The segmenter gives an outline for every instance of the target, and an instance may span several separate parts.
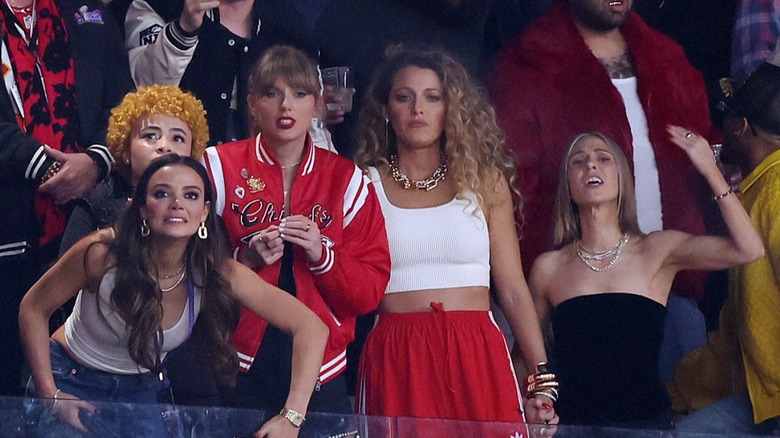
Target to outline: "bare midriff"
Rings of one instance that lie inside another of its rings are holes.
[[[378,313],[398,313],[427,312],[432,311],[431,303],[441,303],[444,311],[468,310],[483,311],[490,310],[490,304],[488,288],[479,286],[453,288],[417,290],[390,294],[385,295],[378,308]]]

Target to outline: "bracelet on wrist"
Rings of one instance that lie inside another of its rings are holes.
[[[279,415],[286,419],[296,428],[300,428],[306,420],[303,414],[291,409],[283,408]]]
[[[729,188],[727,191],[721,194],[713,196],[713,200],[717,202],[726,197],[730,195],[734,194],[734,192],[733,188]]]
[[[547,364],[547,362],[539,362],[535,367],[535,372],[527,376],[525,380],[526,386],[523,388],[527,399],[539,395],[543,395],[549,398],[554,402],[556,402],[558,398],[558,393],[559,383],[555,374],[549,371]]]
[[[54,161],[47,169],[44,175],[41,177],[40,184],[43,184],[55,175],[61,170],[62,164],[58,161]]]
[[[52,396],[53,401],[54,400],[50,408],[50,411],[54,411],[56,404],[58,401],[58,395],[60,394],[61,390],[58,388],[54,393]]]

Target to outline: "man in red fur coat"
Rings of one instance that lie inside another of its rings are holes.
[[[552,248],[552,215],[560,162],[573,137],[583,132],[600,131],[615,140],[628,158],[634,174],[640,227],[646,232],[662,229],[675,229],[695,234],[705,234],[706,228],[717,227],[719,218],[711,193],[683,151],[670,142],[665,128],[670,124],[682,126],[709,139],[713,134],[703,76],[689,64],[681,47],[669,38],[646,25],[632,9],[634,0],[562,0],[554,3],[550,12],[531,25],[524,33],[508,44],[499,56],[497,66],[489,83],[500,122],[506,133],[508,151],[516,156],[518,184],[525,199],[520,218],[524,266],[527,272],[537,255]],[[675,362],[687,352],[705,341],[704,320],[695,303],[704,295],[705,272],[682,272],[676,279],[668,307],[667,326],[660,362],[662,378],[668,377]]]

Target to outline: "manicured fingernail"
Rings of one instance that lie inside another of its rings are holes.
[[[545,409],[551,409],[551,406],[550,405],[546,403],[542,403],[542,408]]]
[[[284,233],[280,233],[280,236],[282,239],[285,238],[285,234]]]

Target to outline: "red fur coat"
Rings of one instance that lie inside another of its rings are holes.
[[[575,135],[590,131],[600,131],[618,142],[632,165],[632,137],[621,95],[612,84],[608,73],[591,52],[574,26],[567,6],[558,3],[548,15],[538,20],[523,34],[508,44],[499,57],[495,74],[490,83],[499,121],[507,136],[507,149],[514,155],[518,168],[518,184],[524,196],[522,239],[522,253],[526,273],[537,255],[552,248],[553,207],[561,160],[566,148]],[[637,14],[631,13],[621,29],[635,63],[639,97],[647,117],[650,138],[657,161],[663,213],[664,227],[696,234],[705,234],[705,216],[717,224],[719,215],[706,182],[697,172],[684,152],[670,142],[665,129],[668,124],[681,125],[709,138],[713,135],[706,91],[702,75],[689,64],[681,47],[670,39],[646,25]],[[706,273],[685,272],[678,275],[673,291],[699,300],[703,294]]]

